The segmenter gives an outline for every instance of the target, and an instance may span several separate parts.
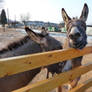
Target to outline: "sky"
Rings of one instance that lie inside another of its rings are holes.
[[[37,20],[38,21],[52,22],[57,23],[61,23],[59,22],[63,21],[61,14],[61,9],[64,8],[65,8],[66,11],[71,18],[74,17],[78,16],[79,18],[81,14],[81,12],[83,8],[84,3],[87,3],[89,8],[89,13],[88,17],[87,24],[92,24],[92,0],[4,0],[4,4],[2,8],[5,8],[7,14],[7,9],[9,13],[9,18],[13,20],[15,20],[16,17],[16,20],[20,20],[20,16],[23,15],[29,14],[30,16],[30,20],[35,21]]]

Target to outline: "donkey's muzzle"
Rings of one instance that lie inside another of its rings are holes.
[[[80,41],[80,42],[73,45],[75,47],[73,48],[82,49],[86,46],[87,42],[85,41]]]
[[[70,46],[77,49],[82,49],[86,46],[87,42],[86,36],[84,37],[82,37],[79,33],[75,33],[77,34],[71,35],[68,37],[71,39],[70,42]]]
[[[81,37],[81,34],[80,33],[77,33],[73,34],[69,34],[69,38],[72,40],[76,40]]]

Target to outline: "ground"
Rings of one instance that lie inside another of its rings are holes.
[[[6,29],[5,33],[0,27],[0,49],[4,48],[6,45],[21,38],[27,34],[25,34],[20,32],[20,29]],[[35,81],[38,81],[43,79],[43,81],[46,77],[46,71],[47,73],[46,69],[44,69],[40,72],[41,73],[37,75],[31,83],[35,83]],[[92,63],[92,54],[91,54],[84,56],[82,63],[82,65],[89,64],[87,63]],[[92,78],[92,71],[91,71],[87,73],[82,76],[80,81],[78,82],[80,83],[84,82],[84,81],[89,79]],[[92,92],[92,88],[90,88],[85,92]],[[55,92],[54,89],[53,92]]]
[[[10,29],[6,29],[4,32],[2,28],[0,28],[0,49],[4,48],[4,47],[10,43],[14,42],[12,41],[17,41],[18,40],[24,36],[26,35],[24,33],[23,35],[20,31],[20,29],[16,29],[12,28]]]

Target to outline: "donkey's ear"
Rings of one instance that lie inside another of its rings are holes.
[[[25,27],[25,29],[27,33],[31,40],[32,40],[37,43],[41,45],[44,44],[42,45],[47,46],[47,42],[46,38],[41,36],[42,35],[39,35],[33,31],[28,27]]]
[[[84,21],[85,23],[86,21],[88,16],[89,10],[87,4],[85,3],[81,14],[80,19]]]
[[[40,44],[40,39],[41,39],[39,35],[31,30],[29,27],[25,27],[25,29],[27,33],[31,40],[35,41],[36,43]]]
[[[66,23],[70,20],[72,19],[69,17],[63,7],[62,9],[62,16],[65,23]]]

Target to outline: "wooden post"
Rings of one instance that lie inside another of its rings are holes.
[[[60,85],[56,90],[56,92],[62,92],[62,87]]]

